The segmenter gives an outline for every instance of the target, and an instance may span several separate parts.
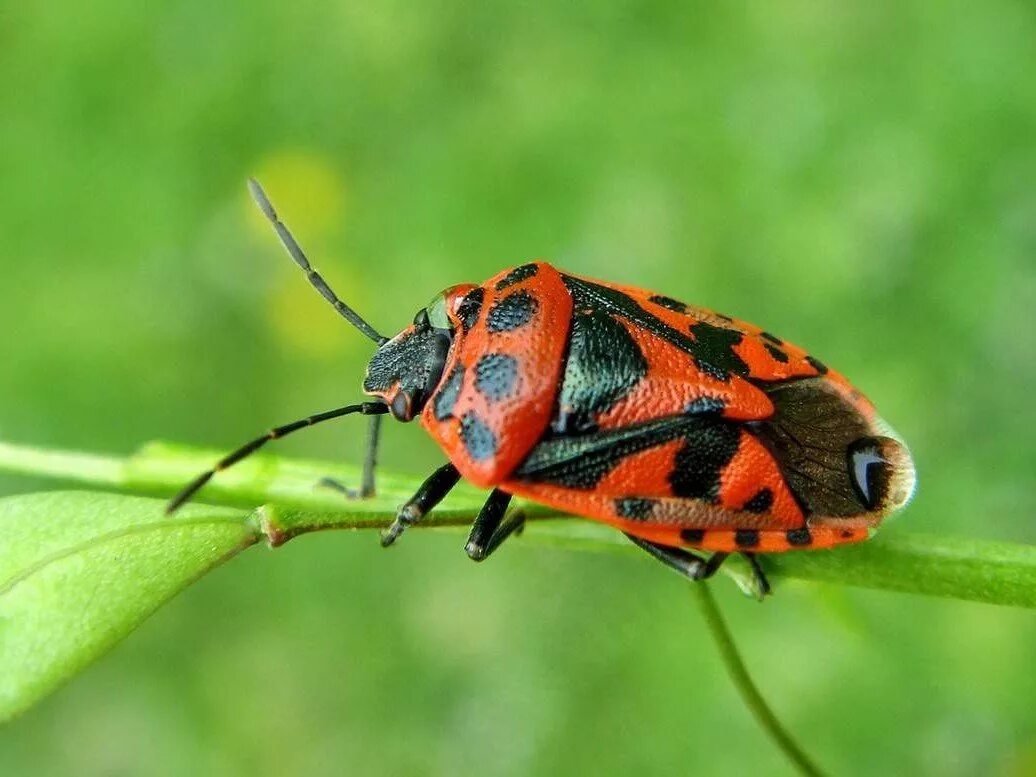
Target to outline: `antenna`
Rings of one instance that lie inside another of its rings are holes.
[[[216,474],[250,455],[270,441],[279,439],[298,430],[353,413],[375,416],[386,413],[390,409],[382,402],[363,402],[316,414],[300,420],[275,428],[247,443],[223,458],[210,469],[198,476],[171,499],[166,508],[166,514],[170,515],[176,511],[207,483]]]
[[[379,345],[385,343],[388,339],[380,334],[358,314],[334,293],[320,274],[312,267],[305,254],[286,226],[280,219],[259,183],[253,178],[249,178],[248,187],[251,195],[262,212],[272,224],[282,243],[295,263],[305,272],[309,281],[321,294],[348,321],[365,335]]]

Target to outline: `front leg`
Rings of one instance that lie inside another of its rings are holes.
[[[444,498],[460,479],[460,473],[451,462],[438,469],[426,479],[412,498],[400,508],[393,523],[381,534],[381,543],[384,548],[390,546],[407,527],[419,521]]]
[[[326,477],[317,482],[317,486],[331,489],[340,493],[348,499],[366,499],[375,495],[375,473],[382,415],[371,415],[369,421],[366,448],[362,471],[361,484],[358,490],[350,488],[334,478]]]

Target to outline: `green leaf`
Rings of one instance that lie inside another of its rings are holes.
[[[0,720],[9,719],[58,686],[127,635],[153,611],[209,569],[257,541],[262,535],[247,512],[229,508],[190,506],[175,518],[164,517],[162,501],[100,493],[53,492],[0,499],[0,678]]]

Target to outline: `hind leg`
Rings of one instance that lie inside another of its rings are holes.
[[[687,550],[653,543],[629,534],[625,534],[631,541],[662,563],[690,579],[696,581],[708,579],[716,573],[730,554],[725,552],[715,552],[708,559],[704,559]],[[771,590],[767,579],[754,555],[750,553],[742,553],[752,568],[758,591],[764,596]]]

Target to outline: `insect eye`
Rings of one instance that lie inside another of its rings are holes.
[[[418,311],[413,320],[414,326],[419,330],[429,329],[430,323],[429,317],[427,309],[422,309]]]
[[[444,294],[440,294],[433,299],[426,308],[427,319],[432,327],[439,329],[452,329],[452,325],[447,315],[447,311],[446,298]]]

